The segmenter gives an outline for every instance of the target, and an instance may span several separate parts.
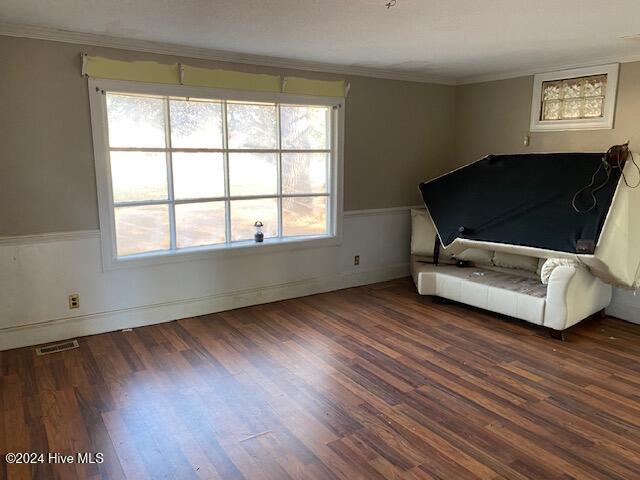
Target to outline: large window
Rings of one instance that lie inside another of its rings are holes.
[[[586,129],[599,129],[612,128],[613,124],[618,71],[618,64],[595,66],[535,75],[531,116],[531,131],[571,130]]]
[[[274,101],[265,101],[264,95],[251,100],[247,94],[218,98],[210,91],[207,96],[176,95],[176,88],[164,95],[98,87],[97,97],[92,102],[92,109],[100,110],[102,115],[94,115],[94,129],[102,129],[108,206],[101,208],[101,214],[107,210],[111,253],[114,260],[147,256],[254,245],[255,222],[262,222],[265,244],[331,237],[335,236],[336,186],[336,106],[280,96]]]

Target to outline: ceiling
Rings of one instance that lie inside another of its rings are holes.
[[[328,64],[356,72],[396,74],[415,79],[437,79],[454,83],[547,70],[557,67],[640,58],[640,0],[396,0],[396,5],[387,10],[384,0],[60,0],[44,2],[40,0],[1,0],[0,5],[0,22],[126,38],[283,59]]]

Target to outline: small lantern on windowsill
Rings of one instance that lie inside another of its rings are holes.
[[[262,243],[264,239],[264,234],[262,231],[263,223],[259,220],[254,223],[254,224],[256,231],[254,235],[254,241],[258,243]]]

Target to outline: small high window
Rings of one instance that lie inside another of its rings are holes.
[[[605,66],[585,68],[544,74],[535,76],[532,108],[531,131],[582,129],[612,128],[617,80],[618,64]]]

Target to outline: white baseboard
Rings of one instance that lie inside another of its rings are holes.
[[[614,317],[633,323],[640,324],[640,295],[636,295],[633,291],[625,289],[614,288],[612,301],[606,310],[607,314]]]
[[[626,304],[618,302],[612,302],[606,310],[606,313],[611,316],[636,324],[640,324],[640,306]]]
[[[0,351],[118,330],[155,324],[233,309],[352,287],[409,276],[409,262],[386,267],[354,272],[341,273],[270,286],[218,294],[197,298],[137,307],[79,316],[62,318],[28,325],[0,328]]]
[[[281,284],[190,299],[78,316],[57,319],[39,323],[4,328],[0,329],[0,351],[107,332],[150,325],[228,310],[347,288],[409,276],[409,262],[391,266],[362,271],[343,273]]]

